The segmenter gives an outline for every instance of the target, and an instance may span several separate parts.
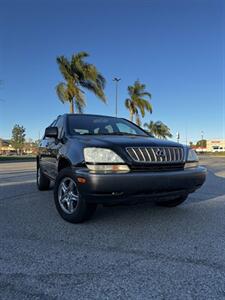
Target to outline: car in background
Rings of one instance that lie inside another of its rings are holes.
[[[225,148],[224,148],[220,146],[213,146],[212,152],[225,152]]]

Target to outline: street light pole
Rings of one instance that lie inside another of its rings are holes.
[[[203,153],[203,139],[204,133],[205,132],[201,131],[201,141],[202,151]]]
[[[179,143],[180,137],[180,133],[178,131],[176,135],[177,139],[178,144]]]
[[[116,97],[115,101],[116,99],[115,108],[115,114],[117,118],[118,108],[118,83],[121,79],[122,78],[115,77],[114,76],[113,81],[115,81],[116,89]]]

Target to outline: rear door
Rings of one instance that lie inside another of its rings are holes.
[[[48,175],[52,178],[55,179],[57,175],[58,171],[58,162],[59,154],[60,150],[63,145],[62,142],[62,138],[64,134],[64,119],[62,116],[58,118],[55,125],[58,129],[58,138],[56,139],[49,139],[49,142],[47,146],[48,151],[49,155],[48,160],[48,166],[50,174]]]
[[[47,137],[44,136],[40,143],[39,147],[40,151],[39,150],[40,155],[39,156],[39,160],[40,166],[43,172],[49,176],[50,176],[50,154],[51,154],[49,150],[49,143],[50,145],[53,141],[54,143],[54,139]],[[56,119],[54,122],[48,127],[54,127],[56,123]]]

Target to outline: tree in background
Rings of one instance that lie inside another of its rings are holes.
[[[30,138],[28,138],[25,142],[23,148],[24,152],[29,155],[37,154],[38,150],[39,140],[37,140],[35,141]]]
[[[135,119],[136,124],[140,126],[141,124],[140,116],[139,111],[140,111],[142,117],[144,117],[146,111],[152,113],[152,106],[149,101],[148,99],[152,99],[151,98],[151,94],[150,93],[146,91],[146,85],[141,83],[139,80],[136,80],[133,86],[128,86],[128,92],[129,96],[130,97],[125,100],[125,105],[128,110],[129,110],[130,114],[130,120],[133,121],[134,115],[136,120]],[[146,97],[148,98],[147,100]]]
[[[159,138],[164,139],[171,138],[172,136],[170,129],[167,125],[160,121],[155,122],[151,121],[149,122],[151,123],[145,123],[144,126],[147,130],[148,131],[155,136]]]
[[[24,146],[25,140],[25,129],[24,127],[17,124],[13,127],[12,132],[12,136],[11,141],[12,147],[16,150],[18,154],[21,153]]]
[[[197,141],[196,146],[197,147],[199,147],[206,148],[207,144],[207,140],[204,139],[202,140]]]
[[[106,99],[104,92],[105,85],[106,81],[105,79],[93,64],[90,64],[84,61],[85,58],[89,56],[87,52],[79,52],[71,56],[73,57],[69,60],[64,56],[57,57],[57,62],[61,73],[63,77],[65,82],[59,83],[56,87],[56,91],[59,98],[63,103],[68,102],[70,103],[70,113],[74,113],[74,104],[78,113],[82,113],[83,110],[86,104],[84,94],[83,88],[88,90],[92,92],[101,100],[105,103]]]

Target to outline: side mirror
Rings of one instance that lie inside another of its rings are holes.
[[[45,130],[45,137],[54,138],[58,138],[58,128],[56,127],[47,127]]]

